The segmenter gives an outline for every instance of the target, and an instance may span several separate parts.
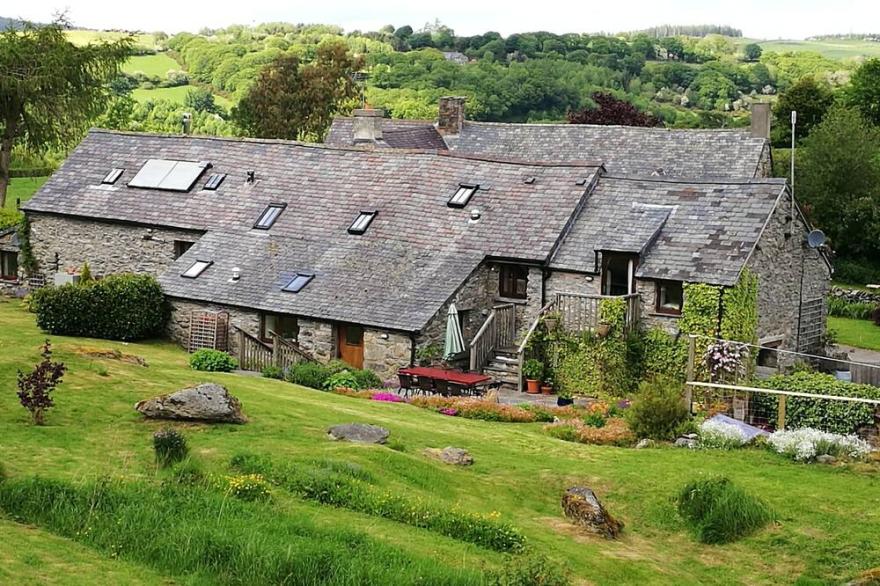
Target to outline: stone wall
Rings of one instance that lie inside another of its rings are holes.
[[[772,169],[771,148],[769,142],[765,144],[765,145],[762,151],[755,177],[761,178],[768,178],[772,176]]]
[[[868,291],[860,289],[849,289],[835,286],[830,288],[830,296],[844,300],[851,303],[867,303],[880,304],[880,291]]]
[[[364,367],[375,372],[384,380],[394,379],[399,368],[411,365],[412,349],[412,341],[408,335],[398,332],[368,328],[364,332]]]
[[[794,350],[796,346],[801,284],[801,271],[803,266],[803,301],[822,299],[823,303],[830,288],[830,270],[818,251],[806,246],[808,228],[800,214],[796,214],[793,233],[786,237],[789,230],[790,196],[787,192],[773,213],[753,255],[747,265],[758,278],[758,339],[782,337],[781,348]],[[828,308],[823,307],[820,325],[824,333]]]
[[[655,311],[656,305],[656,283],[652,280],[645,280],[637,279],[636,284],[637,291],[640,296],[640,315],[641,325],[643,329],[659,328],[672,335],[678,334],[679,316],[660,314]]]
[[[321,362],[327,362],[337,358],[337,344],[335,328],[332,323],[303,317],[299,317],[297,321],[299,328],[298,342],[303,349]]]
[[[194,242],[201,236],[201,232],[140,226],[81,219],[37,213],[28,213],[31,223],[31,244],[41,272],[51,281],[55,268],[55,255],[58,254],[58,271],[81,268],[85,262],[89,263],[92,273],[98,275],[127,272],[144,273],[157,275],[164,271],[174,259],[174,240]]]
[[[188,346],[189,340],[192,311],[224,311],[228,313],[230,325],[234,325],[254,336],[258,336],[260,327],[260,316],[259,311],[222,305],[199,302],[173,298],[169,298],[171,313],[166,329],[166,333],[169,338],[185,348]],[[230,326],[228,334],[231,353],[238,355],[238,336],[234,329]]]

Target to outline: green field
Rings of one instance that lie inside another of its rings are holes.
[[[53,336],[56,357],[70,367],[44,427],[33,427],[13,392],[17,369],[31,369],[44,337],[18,301],[0,301],[0,457],[10,483],[23,487],[34,474],[70,483],[70,490],[103,477],[127,486],[156,487],[170,476],[154,466],[151,434],[165,425],[144,420],[131,408],[135,401],[203,381],[219,381],[241,400],[250,421],[244,425],[174,424],[187,435],[194,461],[213,475],[230,474],[230,457],[244,451],[305,467],[311,462],[328,462],[371,476],[377,489],[453,509],[486,514],[494,512],[525,534],[528,550],[549,556],[553,567],[567,567],[578,584],[702,584],[843,583],[865,569],[880,566],[880,498],[876,464],[829,466],[796,464],[763,450],[705,451],[662,448],[641,450],[572,444],[543,435],[540,424],[503,424],[448,417],[403,404],[390,404],[329,394],[263,378],[194,372],[187,367],[185,352],[166,342],[127,344]],[[148,584],[229,582],[230,577],[192,574],[169,559],[111,541],[91,541],[89,524],[66,538],[50,531],[51,525],[14,523],[9,509],[0,515],[0,582],[76,584],[105,583]],[[229,503],[230,514],[258,516],[264,524],[300,526],[297,539],[328,532],[361,540],[357,550],[338,549],[334,557],[341,559],[381,546],[386,552],[370,564],[389,567],[426,561],[456,584],[472,573],[512,564],[505,556],[464,541],[370,515],[317,504],[276,487],[269,503]],[[721,473],[764,498],[778,515],[778,524],[734,544],[710,547],[696,542],[676,515],[670,498],[687,480]],[[588,484],[627,526],[620,541],[607,541],[582,533],[562,518],[559,501],[566,486]],[[228,526],[229,518],[212,517],[189,529],[194,544],[211,538],[216,554],[256,566],[258,552],[278,545],[256,525]],[[390,446],[363,446],[327,441],[327,426],[352,421],[380,424],[391,430]],[[469,449],[477,462],[468,469],[455,468],[424,458],[422,449],[451,445]],[[144,357],[148,366],[86,356],[87,349],[112,349]],[[248,538],[253,551],[242,549],[223,529]],[[124,532],[147,531],[126,524]],[[309,544],[327,549],[327,542]],[[15,499],[5,506],[16,510]]]
[[[832,59],[848,59],[860,57],[880,57],[880,43],[857,40],[828,40],[818,41],[796,40],[763,40],[742,38],[733,40],[740,46],[750,43],[758,43],[765,52],[801,52],[808,51],[818,53],[825,57]]]
[[[132,74],[136,72],[141,72],[149,76],[158,76],[164,80],[169,70],[182,70],[181,66],[173,59],[166,54],[161,53],[150,55],[138,55],[130,58],[123,67],[123,71]]]
[[[144,102],[150,100],[168,100],[176,103],[183,104],[187,93],[195,86],[181,86],[168,88],[145,89],[141,88],[135,89],[132,93],[132,97],[139,102]],[[229,108],[233,105],[231,101],[221,96],[215,94],[215,99],[216,103],[224,108]]]
[[[17,198],[23,203],[26,201],[44,184],[48,177],[35,177],[31,178],[12,178],[7,194],[6,208],[15,208]]]
[[[86,45],[94,42],[111,41],[117,40],[127,35],[127,33],[112,31],[107,31],[85,30],[77,29],[65,31],[67,38],[73,43],[77,45]],[[135,41],[135,45],[148,49],[156,49],[156,38],[151,34],[134,34]]]
[[[872,350],[880,351],[880,326],[875,325],[872,321],[829,316],[828,319],[828,327],[837,333],[837,341],[841,344]]]

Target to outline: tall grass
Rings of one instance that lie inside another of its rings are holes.
[[[241,472],[251,474],[260,474],[272,482],[305,499],[333,506],[388,519],[428,530],[490,549],[503,552],[520,552],[524,547],[525,539],[517,529],[497,519],[497,515],[484,515],[463,511],[437,503],[429,503],[404,495],[379,491],[358,478],[357,471],[328,468],[310,468],[306,466],[287,463],[277,463],[267,458],[249,454],[239,454],[232,459],[232,466]]]
[[[227,584],[333,584],[352,585],[385,584],[479,584],[483,577],[476,572],[449,568],[425,558],[418,558],[343,528],[319,528],[304,519],[286,515],[266,505],[239,501],[202,487],[169,483],[160,487],[144,484],[99,481],[80,485],[38,478],[8,479],[0,483],[0,508],[15,520],[39,525],[54,533],[88,545],[115,557],[143,563],[171,576],[186,576],[196,582]]]
[[[855,302],[833,296],[827,297],[828,314],[837,317],[844,317],[852,319],[859,319],[868,320],[872,318],[872,314],[879,304],[866,302]]]
[[[720,544],[735,541],[762,528],[773,519],[773,514],[762,500],[742,490],[724,476],[694,481],[683,487],[676,497],[678,512],[693,529],[699,541],[709,544]]]

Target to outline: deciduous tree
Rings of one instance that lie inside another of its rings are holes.
[[[25,23],[21,30],[8,29],[0,33],[0,209],[4,205],[9,181],[12,147],[21,143],[34,152],[42,152],[49,148],[67,146],[79,140],[91,121],[104,111],[111,97],[109,85],[131,53],[133,39],[126,37],[115,41],[76,46],[67,40],[64,33],[65,22],[61,19],[49,25],[41,26]]]
[[[773,136],[774,142],[780,146],[789,146],[791,139],[791,130],[790,117],[792,111],[797,111],[797,134],[800,139],[805,138],[816,125],[820,123],[835,99],[829,86],[818,82],[813,77],[806,77],[801,79],[780,96],[773,108],[774,120]]]
[[[846,94],[848,103],[860,110],[863,115],[875,124],[880,125],[880,59],[875,58],[867,61],[860,66],[852,76],[850,85],[847,89]]]
[[[598,107],[594,109],[588,108],[580,111],[568,112],[568,123],[579,124],[618,125],[648,127],[660,125],[660,121],[652,115],[642,112],[631,103],[616,98],[610,93],[598,93],[593,94],[592,98]]]

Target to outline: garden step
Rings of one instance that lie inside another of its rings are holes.
[[[496,355],[492,361],[494,362],[501,363],[514,364],[518,364],[518,359],[503,355]]]
[[[513,364],[504,362],[499,362],[493,361],[486,365],[486,369],[491,369],[501,371],[513,373],[519,372],[518,364],[514,363]]]

